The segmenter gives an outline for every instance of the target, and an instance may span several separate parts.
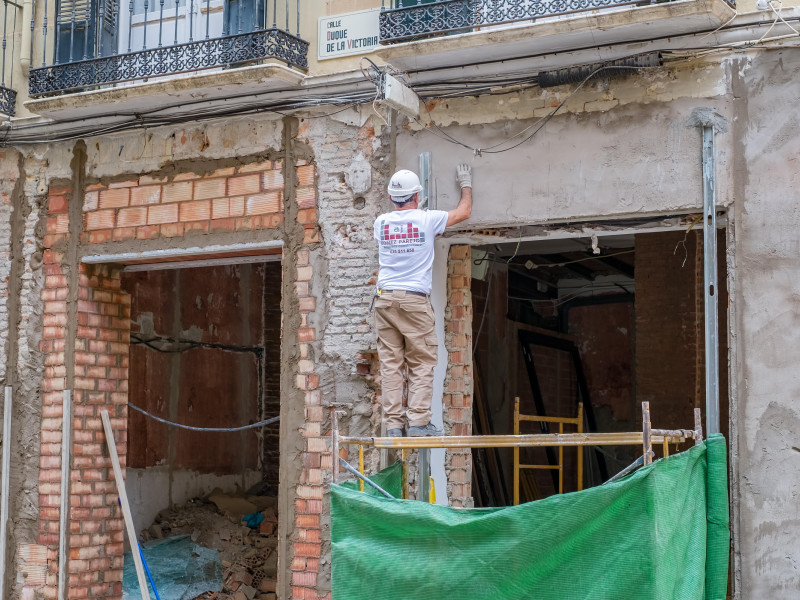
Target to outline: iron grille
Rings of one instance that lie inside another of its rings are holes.
[[[13,90],[5,87],[0,86],[0,113],[9,116],[14,116],[15,112],[16,98],[17,93]]]
[[[308,43],[299,37],[300,0],[280,4],[276,0],[213,0],[161,0],[58,0],[55,25],[45,25],[40,29],[43,51],[41,67],[29,70],[29,91],[31,98],[91,89],[101,86],[216,68],[232,67],[270,58],[278,59],[293,67],[307,69]],[[297,36],[290,32],[290,23],[297,28]]]
[[[645,5],[671,1],[669,0],[473,0],[435,0],[424,3],[420,0],[395,0],[389,4],[394,8],[384,8],[380,15],[380,39],[382,43],[393,43],[452,32],[467,31],[476,28],[599,9],[629,5]],[[725,0],[733,6],[735,0]]]

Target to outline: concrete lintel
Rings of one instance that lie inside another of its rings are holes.
[[[283,246],[283,242],[279,240],[268,240],[260,242],[223,245],[212,245],[201,247],[156,249],[136,252],[126,252],[102,254],[87,254],[81,258],[81,262],[88,264],[114,263],[127,265],[164,264],[167,269],[172,262],[186,262],[190,260],[207,260],[214,257],[225,258],[246,258],[276,254]]]
[[[166,105],[173,105],[182,99],[192,99],[223,100],[234,95],[298,88],[306,77],[303,73],[279,63],[268,63],[260,65],[215,71],[184,74],[158,78],[154,81],[126,84],[111,88],[66,94],[62,96],[28,100],[23,105],[32,113],[58,120],[84,117],[97,113],[99,109],[123,102],[125,113],[150,112]]]
[[[451,36],[444,36],[387,46],[375,51],[379,58],[399,68],[412,71],[420,69],[464,65],[465,61],[489,62],[524,56],[543,54],[551,55],[576,49],[673,36],[714,29],[730,20],[737,13],[723,0],[681,0],[672,2],[643,6],[626,6],[613,9],[603,9],[587,13],[565,15],[516,24],[484,27],[477,31]]]

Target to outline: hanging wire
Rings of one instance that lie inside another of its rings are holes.
[[[228,428],[208,428],[185,425],[167,420],[152,414],[141,408],[129,403],[127,406],[137,411],[154,420],[167,425],[187,430],[203,432],[237,432],[265,426],[276,422],[280,420],[280,416],[275,417],[244,426]]]

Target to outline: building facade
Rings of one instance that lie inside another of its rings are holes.
[[[330,524],[326,491],[332,471],[331,410],[339,410],[343,432],[380,436],[380,377],[369,310],[378,269],[373,219],[388,208],[386,180],[399,167],[424,173],[428,206],[446,211],[458,203],[455,164],[473,165],[473,217],[437,240],[432,299],[440,341],[433,412],[448,434],[510,433],[514,400],[566,417],[582,384],[595,431],[637,431],[641,401],[650,402],[655,427],[690,428],[693,408],[706,406],[704,194],[713,185],[717,224],[717,286],[720,424],[730,447],[731,597],[795,598],[798,581],[798,377],[799,214],[795,203],[800,157],[797,114],[800,6],[691,0],[657,3],[601,2],[569,5],[511,0],[263,2],[50,2],[4,2],[0,204],[0,236],[6,259],[0,265],[0,373],[13,398],[6,483],[5,595],[12,598],[120,598],[126,534],[100,414],[109,412],[137,531],[146,530],[161,510],[223,487],[245,489],[260,482],[278,499],[278,599],[330,598]],[[438,502],[460,507],[508,503],[508,456],[443,451],[432,458]],[[233,427],[280,415],[280,423],[249,433],[178,432],[146,418],[131,405],[168,420],[201,427]],[[396,77],[416,93],[410,109],[397,110],[380,96],[382,77]],[[635,459],[621,452],[589,460],[595,484]],[[547,495],[548,478],[531,480],[531,497]],[[367,453],[368,470],[384,466],[388,457]],[[704,152],[704,134],[713,133],[712,164]]]

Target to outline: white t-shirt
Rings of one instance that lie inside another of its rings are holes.
[[[377,285],[378,289],[413,291],[430,294],[434,253],[434,237],[444,232],[448,216],[447,211],[414,209],[384,213],[376,219],[374,227],[374,237],[379,245],[379,259],[380,267]]]

